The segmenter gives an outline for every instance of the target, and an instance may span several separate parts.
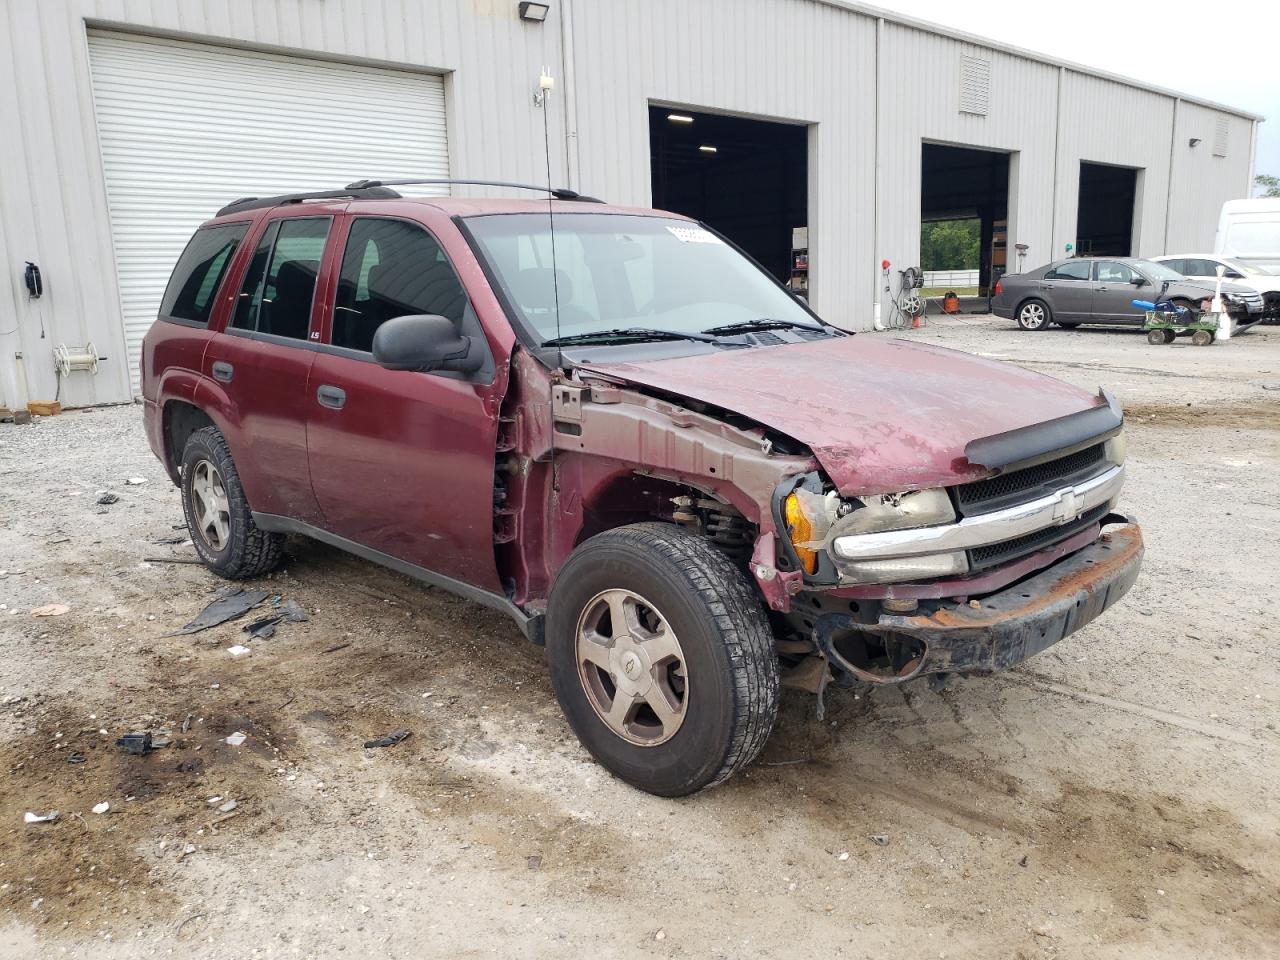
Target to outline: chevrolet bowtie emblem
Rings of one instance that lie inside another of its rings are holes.
[[[1076,488],[1069,488],[1058,492],[1052,515],[1055,523],[1059,525],[1069,522],[1079,516],[1083,509],[1084,499],[1083,494]]]

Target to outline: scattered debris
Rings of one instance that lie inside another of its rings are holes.
[[[110,810],[110,806],[109,802],[104,801],[97,804],[91,809],[94,814],[105,814]]]
[[[269,639],[274,635],[277,625],[285,619],[281,614],[260,619],[244,626],[242,630],[249,633],[256,639]]]
[[[125,483],[132,486],[141,485],[148,482],[147,478],[137,477],[133,477],[126,479]]]
[[[238,802],[234,798],[226,801],[219,806],[218,810],[223,813],[228,813],[236,809]]]
[[[152,540],[151,542],[156,545],[175,545],[184,543],[186,539],[184,536],[175,536],[173,537],[166,537]]]
[[[1025,868],[1029,865],[1029,855],[1023,855],[1019,862],[1019,866]]]
[[[24,822],[28,824],[33,824],[51,822],[56,820],[60,813],[54,809],[45,814],[37,814],[27,810],[24,816]]]
[[[364,748],[376,748],[389,747],[398,744],[406,739],[411,735],[408,729],[400,728],[382,737],[364,742]]]
[[[181,727],[181,732],[185,734],[185,733],[189,732],[193,718],[193,714],[189,712],[183,721]]]
[[[875,844],[881,846],[886,846],[890,844],[890,839],[888,835],[872,835],[868,838]]]
[[[62,536],[46,541],[46,545],[49,546],[57,545],[70,542],[71,538],[66,536]]]
[[[66,759],[69,764],[82,764],[86,762],[85,756],[77,752],[71,752]]]
[[[228,653],[234,658],[242,657],[251,653],[251,648],[238,644],[237,644],[227,648]]]
[[[840,861],[846,861],[850,858],[850,854],[846,851],[839,853],[837,859]]]
[[[31,615],[41,617],[60,616],[69,612],[70,608],[68,605],[55,603],[37,607],[31,610]]]
[[[527,857],[527,866],[529,870],[536,871],[540,869],[543,859],[541,855],[532,855]]]
[[[351,646],[351,642],[344,642],[328,647],[321,652],[324,654],[333,653]]]
[[[203,563],[199,558],[170,556],[172,557],[143,557],[142,563],[149,563],[188,564],[195,565]]]
[[[666,939],[666,934],[664,929],[659,929],[655,934],[655,941],[662,941]]]
[[[97,498],[97,504],[106,506],[117,503],[120,499],[117,494],[110,492],[104,492]]]
[[[238,731],[225,738],[226,743],[231,746],[239,746],[243,744],[247,738],[243,732]]]
[[[229,592],[207,605],[199,615],[180,630],[170,636],[187,635],[202,631],[240,617],[267,598],[267,591],[247,591],[238,588]]]
[[[153,749],[152,736],[149,732],[133,733],[127,734],[117,739],[114,743],[127,753],[133,755],[145,755]]]
[[[171,745],[172,739],[170,735],[166,732],[152,734],[152,745],[153,749],[159,749]]]

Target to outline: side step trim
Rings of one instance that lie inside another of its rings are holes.
[[[296,519],[253,511],[252,517],[259,528],[265,531],[306,536],[397,572],[431,586],[441,588],[462,598],[506,614],[514,620],[528,640],[540,645],[544,645],[544,616],[530,615],[505,597],[413,564]]]

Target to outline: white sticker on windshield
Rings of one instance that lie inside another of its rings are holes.
[[[684,243],[699,243],[722,244],[722,240],[706,229],[696,226],[667,226],[668,231]]]

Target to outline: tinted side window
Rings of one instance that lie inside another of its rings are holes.
[[[292,339],[307,340],[314,294],[331,218],[287,218],[274,222],[264,235],[251,263],[240,292],[232,325],[237,328]]]
[[[356,218],[352,223],[344,254],[337,293],[331,342],[335,346],[370,352],[375,331],[384,321],[404,315],[431,314],[447,317],[462,331],[468,303],[463,286],[436,240],[423,227],[406,221],[378,218]]]
[[[1219,263],[1214,261],[1202,259],[1195,259],[1187,261],[1189,275],[1201,277],[1212,277],[1216,278]]]
[[[1069,261],[1058,265],[1046,273],[1044,279],[1049,280],[1090,280],[1090,263],[1086,261]]]
[[[237,247],[247,230],[248,224],[238,223],[204,228],[197,231],[178,260],[161,302],[160,315],[207,324],[213,307],[215,295]]]

